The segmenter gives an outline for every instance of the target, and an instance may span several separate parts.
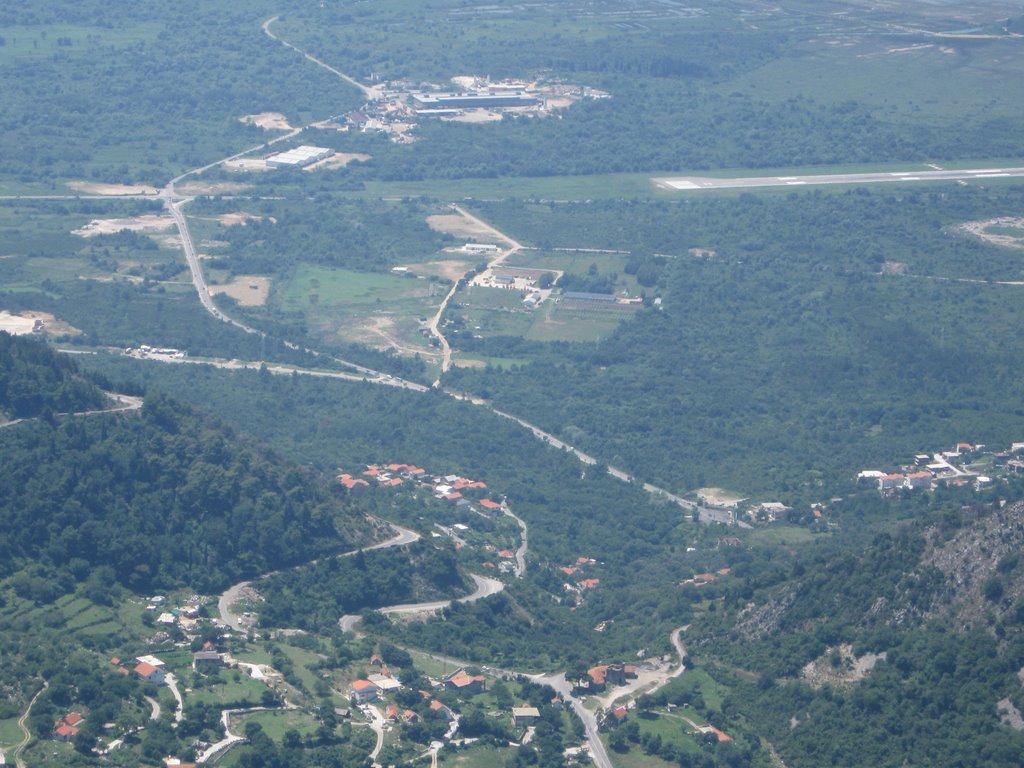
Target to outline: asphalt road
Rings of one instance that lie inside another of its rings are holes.
[[[964,170],[943,170],[838,174],[826,174],[730,178],[717,178],[693,176],[654,178],[655,184],[662,188],[678,191],[770,187],[791,187],[811,185],[879,183],[894,182],[967,180],[984,180],[996,178],[1024,177],[1024,167],[1010,168],[995,168]]]

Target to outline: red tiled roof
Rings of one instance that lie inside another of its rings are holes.
[[[625,706],[620,706],[614,710],[612,714],[616,719],[620,720],[624,719],[627,715],[627,710]]]
[[[447,708],[441,701],[435,699],[431,701],[429,706],[431,710],[436,711],[440,711]]]
[[[499,509],[501,508],[501,504],[485,498],[480,500],[479,504],[485,509],[492,510]]]
[[[133,670],[142,677],[147,677],[157,671],[158,671],[158,668],[147,662],[140,662]]]
[[[498,550],[496,554],[500,557],[506,559],[514,557],[514,553],[508,550],[504,549],[502,550]]]
[[[361,691],[373,689],[378,687],[370,681],[361,679],[355,681],[351,684],[351,688],[356,691]]]
[[[597,578],[591,578],[589,579],[585,579],[579,582],[577,582],[577,586],[583,589],[592,589],[598,586],[601,580]]]
[[[567,575],[572,575],[576,573],[577,569],[571,566],[565,566],[558,569]]]
[[[69,726],[75,727],[86,719],[78,712],[70,712],[63,718],[63,722]]]
[[[79,731],[78,728],[65,724],[61,724],[53,731],[57,735],[63,737],[69,736],[73,737],[77,735]]]
[[[481,675],[470,676],[462,670],[450,678],[448,682],[458,688],[463,688],[475,682],[484,682],[485,678]]]
[[[448,500],[456,500],[463,497],[461,493],[457,491],[453,491],[446,494],[444,494],[444,498]]]
[[[121,659],[117,657],[114,657],[110,659],[110,663],[114,665],[120,665],[121,661]]]

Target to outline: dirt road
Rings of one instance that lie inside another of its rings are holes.
[[[432,385],[439,389],[442,376],[450,369],[452,355],[450,346],[446,338],[440,329],[440,324],[447,307],[454,296],[458,292],[460,280],[456,280],[442,302],[434,316],[429,320],[428,327],[431,333],[440,342],[442,354],[442,363],[438,377]],[[451,209],[479,228],[506,244],[506,248],[498,252],[494,259],[488,262],[488,269],[501,264],[511,255],[523,249],[523,245],[498,230],[486,222],[470,213],[456,204],[452,204]]]
[[[48,687],[48,682],[44,681],[42,687],[33,697],[30,701],[25,711],[16,723],[23,734],[23,739],[16,748],[14,752],[15,765],[19,768],[26,768],[26,763],[21,759],[21,755],[31,740],[31,733],[26,724],[32,708],[38,698]]]

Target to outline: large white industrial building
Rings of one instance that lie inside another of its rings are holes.
[[[304,145],[267,157],[266,161],[269,166],[276,167],[304,167],[334,155],[334,149],[305,145]]]

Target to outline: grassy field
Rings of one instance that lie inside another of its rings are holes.
[[[250,722],[257,722],[262,728],[264,733],[276,742],[280,742],[287,731],[294,730],[305,736],[312,734],[316,731],[318,724],[314,717],[306,713],[298,711],[272,711],[253,713],[241,716],[233,726],[237,732],[244,732],[246,725]]]
[[[496,766],[509,764],[516,753],[516,748],[512,747],[498,748],[490,747],[472,746],[466,749],[455,752],[448,751],[444,752],[444,765],[454,768],[492,768]]]
[[[220,674],[225,678],[225,682],[208,687],[196,688],[188,696],[190,701],[199,701],[212,705],[219,705],[241,703],[259,704],[263,693],[267,688],[264,684],[241,672],[239,681],[234,681],[232,671],[225,671]]]
[[[428,342],[419,332],[420,318],[434,315],[446,288],[430,281],[385,274],[358,272],[303,264],[297,267],[292,278],[272,291],[270,302],[274,309],[287,312],[303,312],[310,327],[323,334],[336,334],[340,337],[374,346],[399,347],[403,353],[426,352],[430,349]]]
[[[751,533],[749,537],[751,544],[770,546],[771,545],[795,545],[808,543],[825,534],[815,534],[805,527],[775,524],[767,527],[761,527]]]
[[[15,746],[21,742],[23,735],[17,724],[19,716],[9,718],[0,720],[0,747],[10,747]]]

